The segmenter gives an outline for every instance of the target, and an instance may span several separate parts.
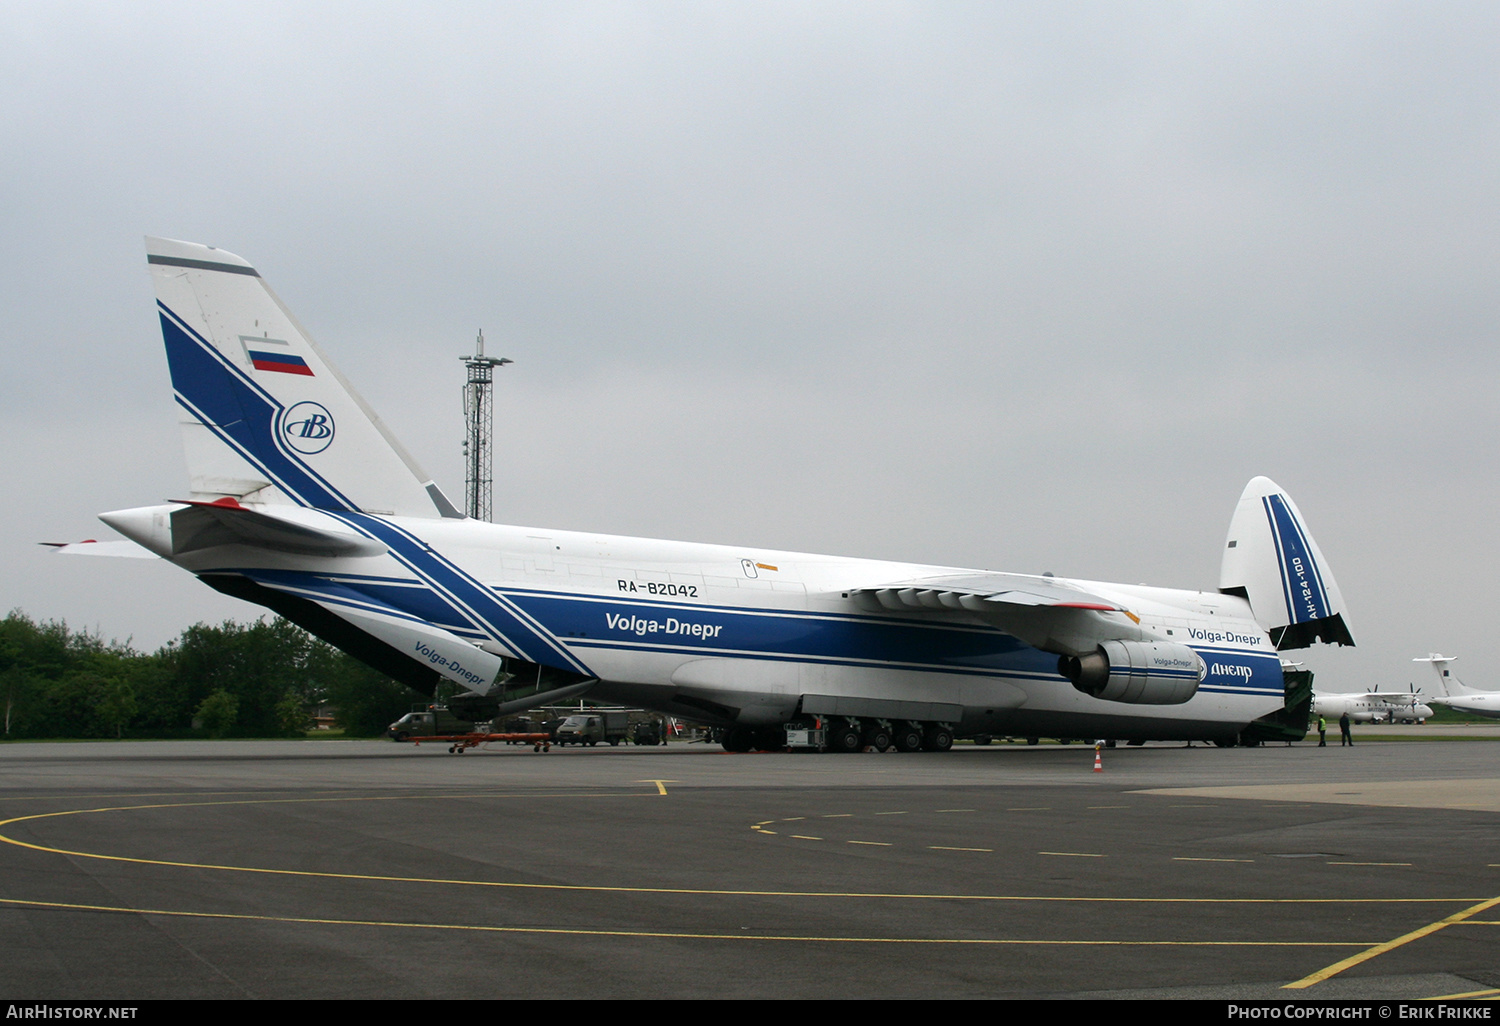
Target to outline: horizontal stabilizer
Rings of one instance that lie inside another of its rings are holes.
[[[225,544],[240,544],[295,554],[336,557],[343,556],[370,556],[383,554],[388,549],[383,543],[347,529],[323,515],[290,509],[274,514],[259,512],[245,507],[232,498],[223,498],[212,502],[173,500],[187,507],[172,514],[173,550],[178,553]],[[297,523],[296,519],[317,520],[317,524]]]
[[[52,548],[55,554],[102,556],[126,558],[160,558],[154,553],[146,550],[132,541],[116,541],[100,542],[93,539],[87,539],[79,542],[71,543],[43,542],[39,544]]]
[[[247,508],[230,497],[210,502],[178,500],[169,505],[114,511],[100,515],[101,520],[138,544],[165,558],[220,546],[240,545],[289,554],[331,557],[375,556],[388,551],[384,544],[354,531],[335,518],[314,510],[283,505],[271,506],[258,510]]]

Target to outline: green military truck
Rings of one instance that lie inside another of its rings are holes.
[[[399,742],[403,742],[415,737],[447,736],[471,733],[476,729],[473,721],[462,718],[445,706],[430,705],[415,709],[390,725],[386,732],[387,736]]]
[[[615,746],[629,739],[630,734],[629,711],[600,710],[572,714],[566,717],[553,733],[553,743],[559,745],[575,744],[593,746],[603,741]]]

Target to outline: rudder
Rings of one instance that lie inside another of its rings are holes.
[[[1257,622],[1266,629],[1279,650],[1306,648],[1315,641],[1352,646],[1354,642],[1344,619],[1343,597],[1323,555],[1305,525],[1300,511],[1285,491],[1266,477],[1256,477],[1246,486],[1232,519],[1221,565],[1219,591],[1248,599]]]

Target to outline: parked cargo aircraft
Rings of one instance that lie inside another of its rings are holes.
[[[1217,592],[1183,591],[963,569],[497,525],[465,518],[387,431],[246,261],[221,249],[149,238],[148,255],[192,482],[187,500],[102,514],[106,524],[220,591],[263,605],[416,689],[430,692],[443,679],[514,708],[582,693],[720,726],[732,751],[775,744],[784,725],[819,718],[836,751],[876,746],[945,749],[955,736],[995,734],[1234,741],[1246,724],[1284,704],[1280,650],[1322,642],[1352,645],[1340,591],[1294,502],[1268,478],[1252,479],[1233,514]]]
[[[1433,653],[1426,657],[1414,658],[1414,662],[1429,663],[1437,674],[1440,694],[1429,699],[1432,704],[1446,706],[1457,711],[1489,718],[1500,718],[1500,692],[1479,690],[1466,686],[1450,673],[1447,665],[1457,658]]]

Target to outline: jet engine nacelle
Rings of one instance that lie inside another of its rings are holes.
[[[1059,658],[1058,671],[1081,692],[1100,699],[1136,704],[1161,705],[1181,704],[1192,698],[1206,673],[1206,666],[1197,653],[1186,646],[1161,642],[1112,641],[1102,642],[1094,652],[1078,657],[1065,655]]]

